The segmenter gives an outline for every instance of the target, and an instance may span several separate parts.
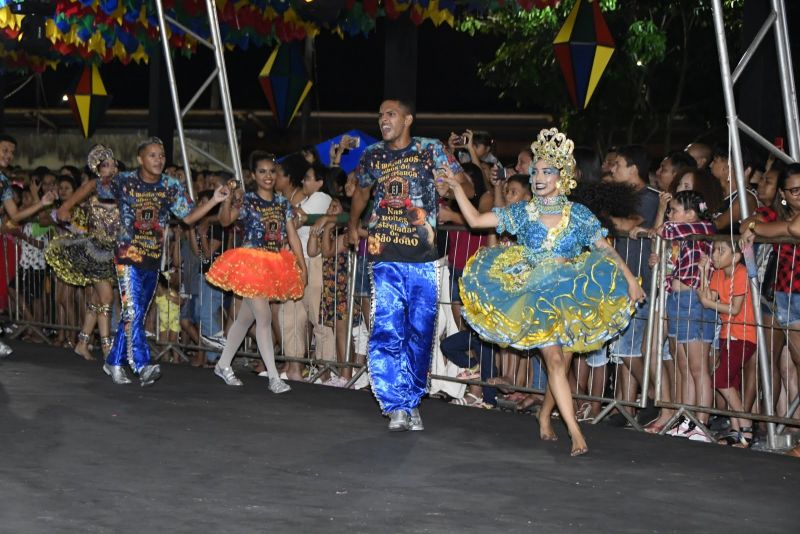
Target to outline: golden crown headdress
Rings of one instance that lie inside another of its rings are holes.
[[[561,194],[568,195],[577,185],[575,178],[575,159],[573,155],[574,142],[567,138],[565,134],[554,128],[540,130],[536,140],[531,146],[534,157],[534,162],[538,160],[544,160],[560,171],[560,175],[557,186]]]
[[[87,159],[87,164],[92,173],[98,174],[98,169],[101,163],[109,159],[113,159],[114,155],[111,149],[101,144],[96,144],[89,152]]]

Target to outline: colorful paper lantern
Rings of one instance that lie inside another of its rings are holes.
[[[287,128],[296,115],[313,84],[309,78],[304,62],[302,45],[298,43],[289,43],[280,45],[274,49],[259,75],[259,81],[266,96],[276,121],[280,127]]]
[[[598,0],[592,1],[577,0],[566,21],[560,30],[554,41],[555,54],[565,79],[570,97],[574,105],[580,109],[586,108],[615,49],[615,44],[601,11]]]
[[[108,95],[97,65],[87,65],[82,72],[72,93],[67,95],[69,103],[85,138],[91,137],[110,104],[112,97]]]

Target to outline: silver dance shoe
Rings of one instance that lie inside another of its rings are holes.
[[[272,393],[277,394],[285,393],[291,391],[291,387],[278,377],[270,377],[269,380],[269,384],[268,388]]]
[[[159,379],[161,375],[160,366],[156,364],[150,364],[141,368],[139,372],[140,382],[142,387],[150,386],[154,383]]]
[[[219,377],[222,378],[225,383],[230,386],[241,386],[243,385],[242,381],[237,378],[231,366],[225,367],[220,367],[219,365],[215,365],[214,370],[214,374]]]
[[[394,432],[405,431],[409,430],[410,426],[409,419],[409,415],[406,411],[402,410],[396,410],[389,414],[390,421],[388,426],[388,430]]]
[[[414,431],[420,431],[424,430],[424,426],[418,408],[411,409],[409,420],[409,430]]]
[[[129,384],[132,382],[128,377],[124,367],[120,366],[116,366],[105,363],[102,368],[105,373],[110,376],[115,384],[122,385]]]
[[[13,353],[13,349],[11,347],[4,343],[0,341],[0,358],[4,358],[7,357]]]

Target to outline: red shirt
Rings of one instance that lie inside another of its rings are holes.
[[[775,279],[774,290],[778,292],[791,293],[800,293],[800,246],[792,244],[774,244],[773,249],[778,255],[777,266],[777,270]],[[765,222],[775,222],[778,218],[777,213],[772,209],[768,207],[761,207],[756,210],[756,214],[759,215],[761,220]]]

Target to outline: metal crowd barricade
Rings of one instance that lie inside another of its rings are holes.
[[[709,406],[663,399],[662,386],[666,370],[663,359],[666,300],[665,283],[666,263],[671,250],[670,243],[657,238],[653,246],[659,261],[653,272],[648,294],[648,309],[642,365],[642,379],[637,388],[624,391],[622,383],[638,383],[633,371],[621,362],[612,360],[582,372],[583,365],[575,365],[573,398],[579,403],[592,403],[599,408],[589,415],[581,408],[582,419],[597,424],[614,410],[622,414],[634,429],[642,430],[630,410],[646,407],[652,371],[655,406],[675,411],[671,423],[683,415],[694,421],[698,428],[710,435],[699,414],[714,414],[748,419],[777,425],[774,430],[780,434],[770,447],[788,446],[786,427],[799,427],[800,420],[793,416],[800,406],[800,395],[792,388],[791,371],[795,370],[791,358],[779,369],[780,354],[765,354],[759,349],[757,365],[764,372],[762,376],[749,370],[756,385],[755,408],[751,411],[735,412],[714,402]],[[11,337],[28,334],[48,343],[57,330],[66,330],[72,340],[82,321],[64,325],[57,312],[56,289],[58,283],[48,267],[41,274],[22,261],[22,243],[14,237],[10,246],[4,246],[1,251],[6,285],[9,319],[18,326]],[[346,334],[344,352],[331,359],[313,351],[313,331],[307,328],[306,353],[301,357],[287,357],[282,347],[276,354],[277,361],[301,363],[309,368],[308,380],[312,382],[329,372],[341,375],[349,368],[346,387],[365,382],[366,366],[361,360],[366,352],[363,339],[368,328],[369,309],[362,309],[363,321],[356,316],[356,299],[367,299],[357,281],[368,279],[364,250],[351,249],[348,253],[346,267],[348,273]],[[529,353],[509,356],[495,346],[491,359],[492,369],[482,374],[490,380],[482,380],[473,376],[459,377],[452,366],[440,365],[434,368],[447,372],[431,372],[431,381],[454,386],[437,388],[442,391],[464,393],[464,388],[471,386],[498,387],[510,393],[543,394],[543,386],[532,383],[536,355]],[[162,326],[158,311],[153,304],[148,324],[154,325],[154,356],[161,359],[171,353],[183,360],[189,359],[186,351],[221,352],[207,344],[203,337],[215,337],[225,332],[207,332],[201,323],[194,339],[182,329],[179,339],[164,339],[161,335]],[[177,280],[173,280],[192,308],[209,294],[189,286],[186,254],[188,234],[171,231],[165,242],[165,258],[162,271],[175,267]],[[440,228],[444,251],[462,245],[451,240],[473,239],[463,226],[444,226]],[[236,318],[235,297],[226,295],[219,309],[210,309],[211,313],[217,314],[222,331]],[[773,385],[777,387],[774,398],[782,394],[781,415],[765,415],[764,403],[774,402],[764,397]],[[258,358],[258,349],[248,336],[238,355],[249,359]],[[220,253],[237,243],[236,228],[232,227],[223,234]],[[453,313],[449,291],[442,291],[446,298],[440,299],[440,311],[443,317]],[[793,328],[776,329],[771,323],[758,323],[770,335],[798,331]],[[442,288],[452,280],[446,273],[453,261],[442,258]],[[589,394],[596,373],[602,373],[602,392]],[[336,291],[333,297],[334,315],[333,332],[334,340],[341,325],[335,320],[335,311],[340,305]],[[616,236],[623,249],[630,244],[627,236]],[[181,313],[181,319],[197,320],[197,314]],[[195,277],[203,276],[201,265],[194,263]],[[772,242],[797,246],[795,239]],[[771,384],[775,376],[784,380],[785,384]],[[357,348],[354,341],[356,331],[362,338]],[[283,322],[276,331],[283,341]],[[580,390],[581,384],[588,377],[587,390]],[[638,265],[644,265],[648,258],[638,257]],[[702,239],[732,239],[729,235]],[[676,383],[677,368],[669,378]],[[83,310],[76,307],[77,317],[82,318]],[[433,358],[444,358],[436,349]],[[713,374],[708,386],[714,388]],[[491,378],[501,378],[499,385]],[[479,359],[476,373],[481,372]],[[651,368],[654,357],[656,368]]]
[[[792,393],[790,379],[784,384],[773,384],[773,379],[780,370],[774,367],[779,364],[780,354],[776,356],[771,342],[769,349],[764,341],[758,344],[756,353],[751,359],[757,370],[739,371],[743,379],[739,391],[743,404],[748,402],[746,388],[748,381],[756,383],[752,411],[735,411],[717,405],[715,367],[709,368],[712,402],[709,406],[663,399],[661,393],[661,383],[664,371],[662,358],[663,344],[658,344],[656,378],[656,405],[664,409],[676,410],[670,420],[659,433],[664,434],[681,416],[687,417],[710,439],[714,435],[700,419],[700,414],[706,414],[740,418],[766,423],[768,432],[767,449],[786,448],[791,445],[792,436],[788,434],[776,435],[785,431],[786,426],[800,427],[800,419],[792,416],[800,404],[800,398],[796,390]],[[785,346],[790,347],[789,334],[798,330],[792,327],[782,327],[763,320],[759,321],[757,312],[752,323],[746,323],[758,330],[759,341],[773,338],[777,329],[784,332]],[[758,300],[757,304],[762,309],[775,311],[776,302],[774,298],[767,302],[760,298],[759,280],[749,279],[750,288]],[[763,247],[771,247],[776,244],[797,247],[799,242],[793,239],[781,239],[769,241],[757,238],[756,243]],[[659,258],[661,267],[659,273],[660,287],[664,287],[669,248],[664,246]],[[785,396],[786,409],[782,415],[774,415],[770,413],[780,393]],[[725,241],[738,240],[738,236],[718,235],[714,236],[696,236],[683,239],[699,239],[713,241]],[[790,356],[785,365],[786,374],[791,375],[795,370]],[[719,349],[714,347],[712,342],[709,358],[718,358]],[[660,316],[664,318],[665,298],[661,297],[659,302]],[[663,321],[658,325],[659,339],[663,339]],[[800,266],[791,265],[792,277]],[[715,317],[715,325],[719,325],[719,313]],[[777,262],[774,268],[776,273],[781,267]],[[672,375],[673,384],[678,377]],[[773,387],[778,387],[777,391],[773,395]],[[788,293],[790,300],[793,293]],[[775,423],[781,424],[776,428]]]

